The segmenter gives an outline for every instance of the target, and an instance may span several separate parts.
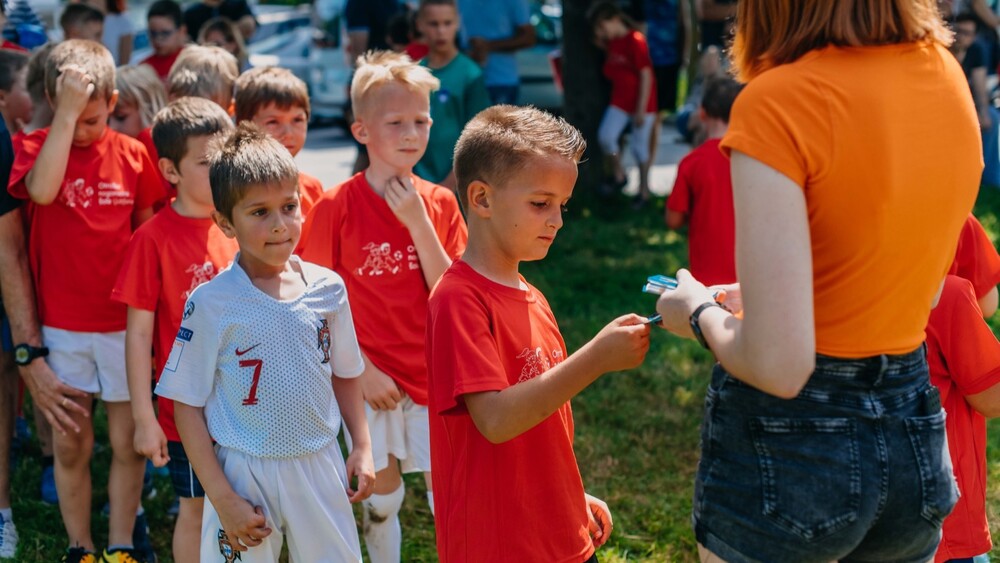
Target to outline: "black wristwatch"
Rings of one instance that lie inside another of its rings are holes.
[[[698,306],[692,313],[689,318],[689,324],[698,342],[706,349],[712,351],[706,340],[700,327],[699,320],[701,314],[707,309],[713,307],[723,308],[720,304],[714,301],[709,301]]]
[[[50,350],[46,347],[35,347],[28,344],[20,344],[14,347],[14,362],[19,366],[26,366],[36,359],[42,357],[48,356]]]

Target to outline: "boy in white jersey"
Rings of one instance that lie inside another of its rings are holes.
[[[175,401],[175,418],[183,445],[206,493],[202,533],[201,561],[277,562],[286,535],[292,561],[315,562],[361,561],[360,546],[350,502],[359,502],[370,494],[374,481],[374,465],[358,376],[364,369],[343,281],[335,272],[300,260],[291,254],[299,239],[302,220],[299,210],[298,169],[287,150],[252,124],[244,123],[227,139],[211,161],[209,173],[218,227],[239,243],[240,251],[233,265],[193,292],[186,305],[181,326],[157,388],[157,394]],[[337,440],[341,417],[354,440],[345,466]],[[355,476],[358,480],[356,490],[349,485]]]

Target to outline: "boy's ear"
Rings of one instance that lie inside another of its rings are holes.
[[[119,96],[119,91],[117,89],[113,90],[113,91],[108,103],[108,108],[109,112],[112,112],[116,106]]]
[[[466,194],[468,203],[468,210],[470,214],[474,214],[481,218],[487,218],[491,216],[492,212],[490,205],[492,197],[492,188],[487,184],[479,180],[475,180],[468,185]]]
[[[233,239],[237,236],[236,235],[231,223],[223,214],[216,210],[213,210],[212,215],[212,219],[219,228],[228,238]]]
[[[363,121],[356,116],[355,117],[355,121],[351,124],[350,128],[353,135],[358,142],[366,145],[368,141],[368,135],[366,127]]]
[[[181,176],[172,160],[162,157],[158,159],[157,165],[162,176],[171,184],[176,186],[179,182]]]

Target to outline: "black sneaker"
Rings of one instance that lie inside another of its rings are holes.
[[[136,516],[132,539],[136,558],[146,563],[157,563],[157,557],[153,548],[149,534],[149,529],[145,514],[141,514]]]
[[[97,563],[96,555],[80,547],[72,547],[67,549],[61,558],[59,563]]]

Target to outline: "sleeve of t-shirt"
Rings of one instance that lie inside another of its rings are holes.
[[[336,313],[331,324],[331,335],[333,351],[333,362],[332,369],[334,375],[340,378],[354,378],[360,376],[365,369],[365,365],[357,339],[346,288],[340,294],[340,299]]]
[[[963,68],[974,69],[987,66],[987,58],[984,52],[982,45],[977,42],[972,44],[967,50],[965,57],[962,63]]]
[[[677,174],[673,188],[667,200],[667,209],[673,211],[683,213],[689,213],[690,209],[691,189],[689,180],[689,176],[691,167],[691,162],[686,156],[679,164]]]
[[[530,8],[527,0],[512,0],[508,2],[510,10],[510,15],[511,21],[515,27],[527,25],[530,23]]]
[[[152,207],[154,203],[163,199],[166,194],[161,178],[158,171],[145,147],[140,145],[141,149],[140,161],[141,165],[137,180],[135,202],[135,208],[140,210]]]
[[[8,190],[11,195],[20,199],[30,199],[25,182],[25,177],[34,165],[41,148],[47,136],[47,130],[43,129],[31,133],[23,137],[20,149],[16,152],[8,183]]]
[[[314,263],[333,270],[337,269],[340,254],[339,247],[341,217],[339,198],[325,196],[315,203],[305,221],[299,245],[298,254],[303,260]]]
[[[965,279],[972,283],[977,298],[983,297],[989,290],[1000,284],[1000,257],[989,236],[976,218],[970,215],[962,229],[954,262],[949,273]]]
[[[438,414],[451,414],[466,411],[462,396],[468,393],[503,390],[509,386],[496,343],[490,329],[491,325],[489,312],[485,304],[468,291],[445,291],[438,295],[429,311],[428,336],[428,358],[431,381],[431,402]]]
[[[456,260],[464,252],[468,239],[468,231],[457,200],[454,194],[451,190],[440,188],[434,191],[436,212],[433,218],[435,229],[445,251],[452,260]]]
[[[147,233],[148,229],[140,227],[133,236],[126,251],[120,272],[111,294],[112,300],[124,303],[130,307],[150,311],[156,311],[162,283],[162,273],[157,245],[154,237]]]
[[[942,355],[948,367],[949,373],[960,391],[964,395],[976,394],[984,391],[1000,382],[1000,344],[983,318],[970,282],[950,275],[946,280],[946,287],[941,298],[949,301],[943,305],[950,307],[949,321],[946,327],[937,327],[937,332]]]
[[[652,62],[647,42],[641,33],[634,33],[633,36],[634,41],[631,42],[631,55],[633,64],[636,71],[652,67]]]
[[[219,338],[216,325],[217,313],[211,305],[211,299],[201,300],[201,286],[194,291],[187,301],[184,311],[192,311],[182,322],[155,391],[157,395],[195,407],[204,407],[211,394],[218,360]]]
[[[371,0],[348,0],[344,12],[345,24],[348,31],[366,31],[370,29],[370,22],[368,16],[368,12],[367,3]]]

